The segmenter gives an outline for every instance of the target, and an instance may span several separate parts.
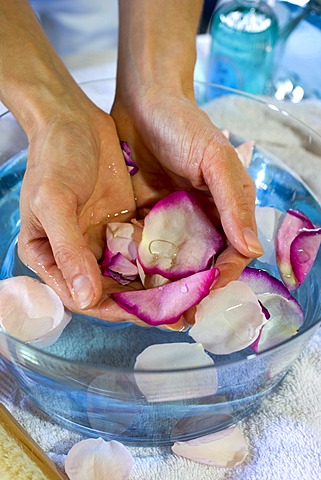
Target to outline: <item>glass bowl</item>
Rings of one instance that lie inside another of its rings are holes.
[[[0,354],[8,368],[29,399],[43,412],[57,422],[89,436],[113,439],[129,444],[146,445],[165,445],[208,434],[234,424],[255,410],[260,403],[282,380],[291,366],[319,327],[321,316],[321,258],[320,253],[306,281],[294,294],[305,312],[305,322],[297,335],[277,346],[258,354],[249,349],[223,356],[211,355],[216,365],[199,368],[161,371],[134,371],[133,367],[137,356],[149,345],[176,342],[194,342],[187,332],[170,332],[155,327],[145,328],[126,323],[114,324],[75,314],[57,342],[47,349],[39,350],[0,331]],[[321,225],[321,208],[308,187],[282,162],[277,138],[270,135],[262,136],[262,128],[270,130],[276,125],[278,133],[284,137],[287,131],[295,132],[311,151],[321,154],[321,138],[303,123],[276,106],[242,93],[221,87],[195,83],[195,89],[198,101],[217,125],[230,131],[232,141],[252,140],[257,141],[249,171],[257,185],[257,204],[265,206],[274,206],[284,211],[290,208],[301,209],[317,224]],[[16,241],[19,230],[19,194],[27,156],[27,139],[11,114],[6,112],[0,119],[0,212],[2,220],[2,233],[0,239],[1,278],[16,275],[33,275],[17,258]],[[104,110],[109,111],[114,96],[114,80],[100,80],[83,84],[82,88]],[[255,110],[256,123],[248,132],[249,114]],[[149,387],[149,398],[145,397],[138,387],[144,382]],[[256,261],[254,266],[261,267],[260,262]]]

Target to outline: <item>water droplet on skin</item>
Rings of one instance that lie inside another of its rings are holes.
[[[157,258],[160,257],[164,258],[169,259],[174,263],[178,253],[178,247],[173,243],[169,241],[160,239],[156,239],[158,240],[153,240],[149,245],[149,250],[151,254]]]

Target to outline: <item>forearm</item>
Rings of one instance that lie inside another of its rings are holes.
[[[59,115],[60,106],[68,104],[70,86],[73,88],[73,94],[80,95],[73,79],[53,48],[42,29],[27,0],[0,0],[0,100],[12,111],[28,135],[32,135],[33,129],[47,121],[50,116]]]
[[[118,74],[117,83],[122,85],[125,81],[134,88],[138,88],[143,85],[145,89],[155,85],[188,90],[192,89],[193,74],[196,57],[196,34],[203,2],[199,0],[137,0],[133,1],[119,0],[119,12],[120,16]],[[125,85],[128,91],[129,85]]]

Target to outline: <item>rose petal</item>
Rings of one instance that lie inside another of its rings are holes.
[[[209,367],[214,365],[214,361],[205,352],[202,345],[194,343],[170,343],[166,344],[155,344],[148,347],[140,354],[137,357],[134,369],[142,371],[135,374],[136,384],[149,402],[172,401],[183,399],[204,397],[215,393],[217,389],[217,374],[215,368],[198,369],[197,367]],[[155,372],[159,370],[165,370],[165,372]],[[169,373],[166,370],[175,370]],[[187,371],[182,374],[182,369]],[[155,371],[148,374],[149,370]]]
[[[248,447],[242,432],[238,426],[234,426],[222,431],[192,440],[184,442],[176,442],[172,447],[172,451],[176,454],[200,463],[213,466],[220,467],[230,468],[240,464],[244,461],[248,454]]]
[[[139,169],[137,165],[132,158],[131,153],[131,149],[126,141],[121,141],[120,143],[125,161],[126,164],[129,168],[129,174],[132,175],[136,174],[137,173]]]
[[[244,167],[248,167],[250,165],[252,158],[253,155],[254,141],[249,141],[239,145],[239,146],[235,148],[236,152],[237,152],[238,156]]]
[[[135,262],[137,257],[137,253],[138,245],[141,239],[142,229],[136,224],[130,223],[112,222],[107,224],[106,233],[106,241],[108,249],[113,257],[115,255],[120,252],[124,257],[133,262]]]
[[[102,266],[102,274],[105,276],[109,276],[115,279],[119,284],[126,285],[136,279],[138,272],[137,266],[135,265],[120,253],[118,253],[112,257],[107,265]]]
[[[182,278],[207,268],[211,258],[222,248],[223,244],[222,236],[214,227],[202,209],[192,192],[180,191],[169,194],[157,203],[149,212],[145,218],[142,239],[138,249],[139,260],[145,272],[152,274],[159,274],[172,280]]]
[[[272,347],[293,336],[304,323],[304,315],[300,305],[281,282],[264,271],[251,268],[246,268],[241,275],[239,279],[250,286],[263,306],[268,310],[270,316],[267,323],[263,326],[258,338],[251,347],[254,351],[259,352]]]
[[[299,233],[297,237],[293,241],[290,248],[290,257],[293,273],[297,281],[297,285],[300,286],[304,282],[314,263],[320,247],[321,241],[321,228],[308,229],[305,229]]]
[[[136,393],[137,391],[135,384],[124,374],[120,379],[118,374],[114,375],[110,373],[104,374],[98,376],[91,381],[87,390],[87,413],[89,422],[92,428],[98,431],[107,432],[111,434],[119,434],[125,431],[132,424],[139,413],[140,408]],[[108,395],[112,390],[113,396]],[[126,399],[126,407],[123,399]]]
[[[65,470],[70,480],[128,480],[134,464],[134,460],[130,452],[125,446],[118,442],[113,440],[108,442],[104,441],[101,437],[97,439],[87,439],[79,442],[73,446],[67,455],[65,462]]]
[[[282,280],[289,290],[293,290],[299,287],[298,281],[294,274],[291,261],[291,245],[293,241],[298,235],[302,229],[312,229],[315,227],[304,213],[298,210],[288,210],[281,224],[276,237],[276,255],[277,263]]]
[[[122,292],[118,292],[111,295],[115,302],[127,312],[135,315],[142,320],[152,325],[170,324],[176,322],[187,309],[199,302],[202,298],[208,294],[210,289],[214,282],[218,279],[219,273],[218,269],[213,268],[164,285],[146,290],[137,290]]]
[[[153,288],[161,286],[170,282],[170,280],[158,274],[151,274],[145,273],[145,272],[139,261],[137,261],[137,267],[139,276],[141,281],[143,285],[146,289]]]
[[[276,264],[275,244],[277,232],[279,227],[280,221],[283,214],[280,210],[272,207],[266,207],[256,206],[255,210],[255,214],[258,231],[258,237],[264,249],[264,254],[258,259],[262,262],[265,262],[272,265]]]
[[[195,317],[196,322],[189,333],[194,340],[202,344],[206,350],[215,354],[228,354],[245,348],[253,343],[258,336],[261,328],[267,322],[256,296],[250,287],[241,281],[232,281],[227,286],[214,290],[197,305]]]
[[[31,277],[25,276],[19,276],[6,279],[0,282],[0,327],[11,335],[21,340],[35,345],[41,348],[45,348],[53,344],[59,337],[65,327],[71,319],[71,314],[66,311],[60,299],[52,288]]]

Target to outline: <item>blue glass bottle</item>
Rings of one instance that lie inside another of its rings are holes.
[[[248,92],[254,94],[261,94],[268,93],[272,79],[275,47],[278,37],[278,23],[274,11],[262,0],[233,0],[223,4],[215,13],[210,25],[211,45],[207,77],[208,82],[216,83]]]

